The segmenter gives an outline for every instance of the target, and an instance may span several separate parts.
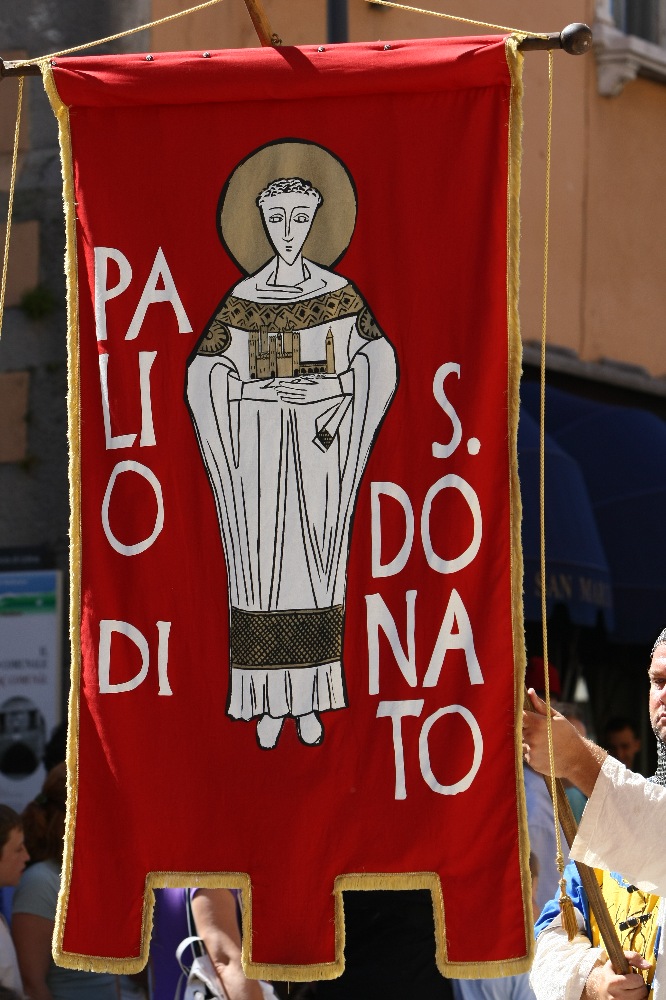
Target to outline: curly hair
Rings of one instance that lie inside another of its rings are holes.
[[[47,774],[40,794],[32,802],[27,805],[22,814],[23,828],[26,847],[33,862],[49,860],[53,860],[59,863],[62,859],[65,828],[65,817],[67,788],[65,763],[60,763]]]
[[[260,192],[256,200],[256,205],[261,206],[266,199],[274,197],[283,194],[299,193],[315,199],[318,208],[323,202],[323,197],[319,191],[308,181],[297,177],[291,178],[282,178],[273,180],[269,185]]]

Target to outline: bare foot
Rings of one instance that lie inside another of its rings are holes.
[[[314,746],[318,745],[323,741],[324,735],[324,728],[316,713],[314,712],[297,717],[296,722],[298,735],[301,741],[307,745]]]
[[[258,721],[256,732],[258,744],[263,749],[273,749],[277,744],[282,727],[284,722],[284,718],[275,718],[265,713]]]

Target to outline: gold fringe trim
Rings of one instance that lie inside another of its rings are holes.
[[[345,933],[343,892],[351,890],[409,890],[426,889],[432,893],[436,964],[442,975],[452,978],[474,978],[512,975],[527,971],[531,963],[530,957],[497,962],[477,963],[452,963],[447,961],[443,896],[439,876],[431,872],[403,874],[377,873],[362,873],[337,876],[333,890],[335,914],[335,961],[313,965],[270,964],[254,962],[251,956],[252,926],[252,889],[249,875],[237,872],[202,873],[198,872],[151,872],[146,877],[142,923],[140,955],[132,958],[114,958],[73,954],[54,947],[54,958],[60,966],[77,970],[129,974],[141,971],[148,963],[156,888],[225,888],[241,890],[243,936],[242,941],[242,967],[248,978],[278,981],[305,982],[334,979],[344,972]]]
[[[77,284],[76,225],[69,111],[60,98],[47,60],[40,62],[44,85],[59,125],[65,219],[68,326],[68,425],[71,520],[70,525],[70,609],[72,653],[72,680],[69,703],[68,770],[68,799],[62,885],[57,906],[52,955],[59,966],[77,970],[131,974],[141,971],[148,962],[156,888],[219,887],[241,889],[243,930],[242,965],[247,977],[280,981],[303,982],[338,978],[344,971],[345,920],[342,893],[346,890],[375,890],[428,889],[432,894],[436,964],[442,975],[453,978],[497,977],[523,973],[530,968],[533,952],[529,866],[529,845],[522,773],[522,745],[520,727],[516,726],[516,781],[518,796],[521,881],[527,948],[526,956],[504,961],[465,963],[447,961],[445,908],[440,880],[436,873],[367,873],[339,875],[334,883],[335,933],[335,961],[313,965],[282,965],[253,962],[251,954],[252,930],[252,885],[247,873],[151,872],[146,876],[139,956],[118,958],[75,954],[63,950],[64,925],[69,898],[78,790],[78,741],[81,670],[80,649],[81,578],[79,365],[78,360],[79,328]],[[522,56],[517,47],[520,35],[506,39],[506,56],[512,79],[509,130],[507,257],[509,437],[511,518],[511,575],[516,717],[521,716],[525,662],[523,638],[521,512],[516,455],[518,396],[522,357],[518,312],[520,210],[519,206],[522,127]]]
[[[67,908],[72,864],[76,808],[78,793],[78,747],[80,678],[81,674],[80,651],[81,580],[80,575],[81,549],[80,500],[80,384],[79,357],[79,321],[77,273],[76,217],[69,109],[60,99],[49,62],[45,60],[39,62],[45,89],[58,123],[63,185],[63,198],[66,234],[65,268],[67,291],[68,341],[68,422],[70,529],[70,613],[71,681],[68,715],[67,767],[68,777],[66,827],[61,886],[56,914],[53,942],[53,956],[59,963]]]
[[[515,34],[504,43],[512,84],[509,123],[509,154],[507,196],[507,293],[509,433],[510,481],[512,624],[514,659],[514,701],[516,714],[515,737],[515,758],[521,880],[525,934],[528,945],[528,957],[521,962],[521,972],[530,968],[534,950],[531,881],[529,862],[530,849],[523,775],[522,748],[522,717],[526,663],[525,657],[523,605],[523,565],[521,532],[522,510],[517,458],[517,438],[519,415],[519,388],[522,369],[522,346],[518,305],[519,295],[520,200],[523,116],[523,56],[518,47],[522,36]]]

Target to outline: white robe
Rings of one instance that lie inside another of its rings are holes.
[[[630,771],[609,755],[605,760],[585,809],[571,852],[573,858],[590,866],[619,872],[642,890],[666,896],[666,852],[663,832],[666,828],[666,788],[649,781],[642,776]]]
[[[659,1000],[660,981],[666,974],[664,947],[666,908],[662,897],[666,894],[666,853],[663,834],[666,822],[666,789],[628,770],[617,759],[607,756],[592,793],[586,805],[578,832],[571,849],[571,858],[592,867],[621,873],[625,879],[644,891],[660,895],[659,922],[661,933],[651,1000]],[[532,974],[532,983],[540,1000],[578,1000],[588,975],[601,953],[582,935],[569,944],[566,934],[556,922],[541,935]]]
[[[9,928],[3,916],[0,915],[0,985],[15,991],[21,995],[23,991],[16,954]]]
[[[248,719],[266,713],[278,717],[346,707],[347,701],[341,654],[349,534],[359,483],[376,434],[397,385],[394,350],[379,331],[359,293],[342,276],[304,260],[308,280],[296,288],[275,285],[275,260],[234,287],[217,313],[188,370],[187,397],[215,499],[227,567],[231,621],[231,684],[227,710],[233,718]],[[298,342],[299,374],[279,375],[278,366],[290,364],[292,342]],[[295,388],[310,394],[304,401],[285,400],[281,394]],[[262,359],[257,363],[257,327],[261,327]],[[262,350],[271,339],[271,355]],[[321,362],[328,359],[329,368],[323,372]],[[319,364],[319,374],[307,373]]]

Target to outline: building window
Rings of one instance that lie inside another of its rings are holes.
[[[666,83],[666,0],[596,0],[593,32],[597,64],[598,90],[604,96],[616,96],[621,93],[626,83],[640,76]]]
[[[663,34],[664,25],[660,22],[664,20],[664,4],[657,0],[612,0],[612,11],[614,23],[620,31],[627,35],[631,35],[662,46],[664,42]]]

